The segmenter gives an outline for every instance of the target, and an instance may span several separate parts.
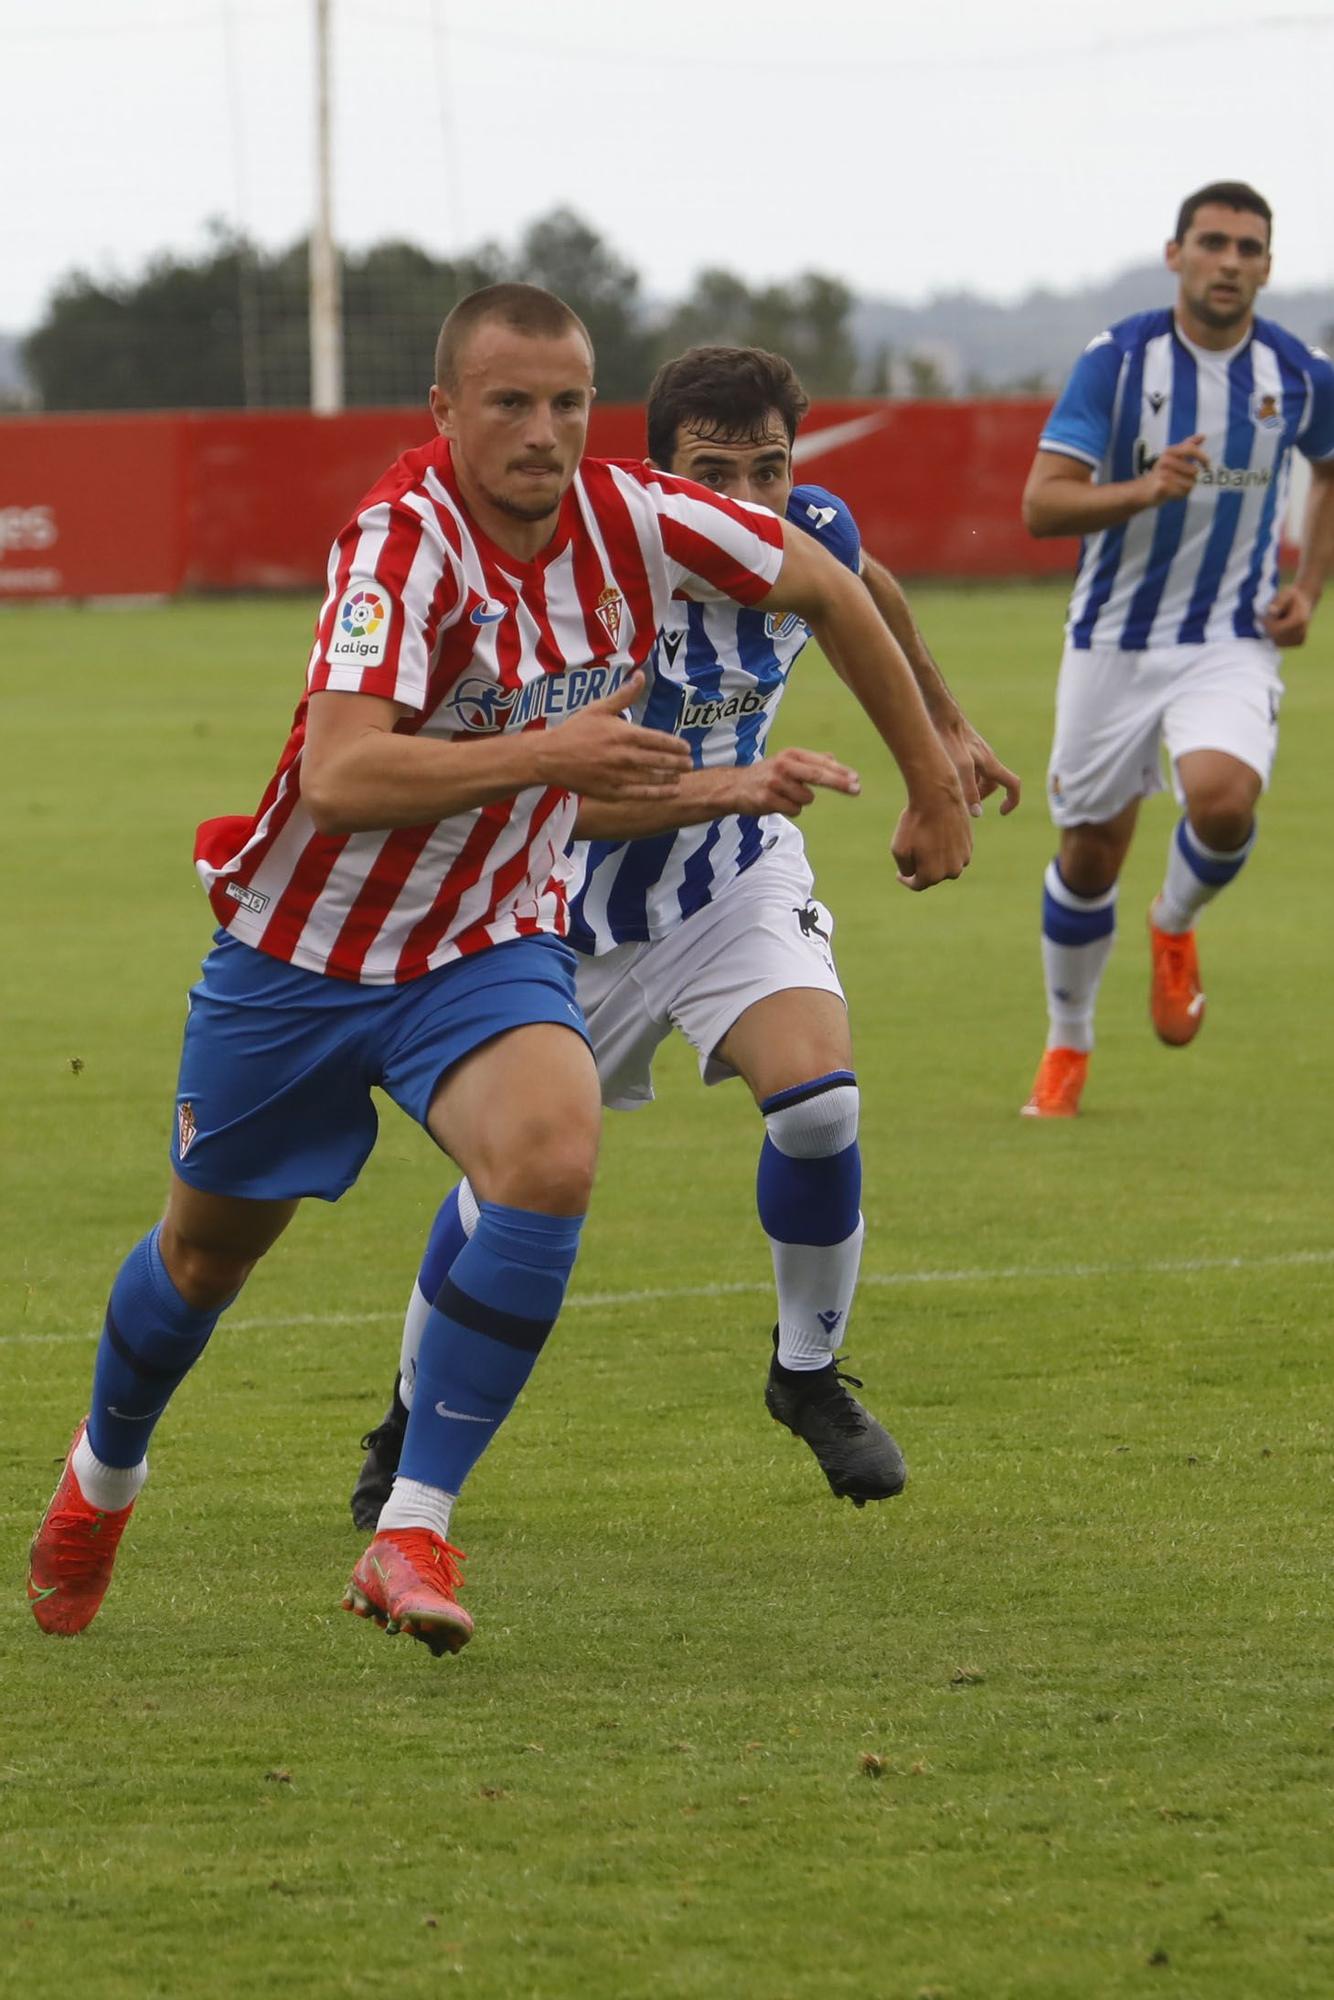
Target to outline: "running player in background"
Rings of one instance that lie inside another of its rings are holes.
[[[444,1653],[466,1644],[473,1622],[457,1602],[458,1552],[446,1541],[453,1498],[520,1393],[561,1306],[591,1186],[600,1120],[599,1094],[566,948],[568,844],[579,796],[666,805],[691,763],[686,745],[623,719],[677,589],[798,614],[885,684],[887,725],[909,794],[896,839],[903,869],[921,888],[962,872],[971,846],[965,806],[905,664],[845,571],[808,541],[767,516],[636,465],[581,461],[593,391],[589,335],[563,302],[533,287],[502,285],[465,299],[442,328],[431,405],[440,437],[397,461],[335,543],[304,698],[276,773],[254,815],[201,827],[196,862],[222,929],[193,994],[179,1077],[167,1215],[132,1251],[113,1282],[89,1407],[32,1547],[27,1593],[40,1627],[69,1635],[91,1622],[108,1587],[116,1548],[145,1477],[153,1426],[251,1271],[309,1195],[335,1200],[353,1183],[376,1137],[371,1085],[378,1083],[461,1165],[477,1198],[477,1227],[440,1277],[421,1338],[417,1397],[394,1493],[344,1595],[347,1608]]]
[[[831,953],[832,918],[816,900],[801,837],[788,817],[810,801],[811,752],[792,750],[766,760],[765,743],[791,669],[812,634],[801,616],[677,598],[664,621],[635,717],[688,743],[695,773],[672,802],[580,806],[570,940],[582,955],[576,976],[607,1105],[625,1110],[651,1101],[653,1054],[674,1027],[692,1044],[706,1085],[742,1075],[765,1121],[758,1177],[758,1215],[771,1247],[779,1307],[765,1401],[772,1415],[810,1445],[835,1494],[862,1504],[898,1493],[906,1475],[897,1443],[848,1391],[834,1358],[846,1331],[861,1254],[859,1099],[845,1002]],[[857,527],[843,502],[818,486],[793,486],[792,444],[808,402],[789,363],[759,349],[701,347],[665,365],[651,385],[647,414],[651,462],[720,493],[779,513],[865,582],[872,602],[903,649],[972,809],[1001,787],[1007,812],[1019,801],[1019,783],[967,723],[940,675],[893,576],[862,551]],[[407,1313],[399,1374],[385,1419],[364,1441],[367,1454],[350,1503],[358,1526],[372,1527],[389,1495],[417,1370],[416,1347],[441,1275],[476,1225],[476,1197],[466,1181],[445,1200]],[[886,743],[895,695],[886,671],[837,665]],[[681,829],[686,797],[698,823]]]
[[[1183,202],[1165,260],[1178,279],[1176,307],[1126,318],[1090,342],[1046,425],[1023,498],[1025,521],[1035,536],[1083,535],[1083,550],[1066,626],[1048,790],[1060,847],[1046,874],[1041,933],[1050,1032],[1025,1115],[1068,1118],[1078,1111],[1092,1047],[1095,999],[1115,936],[1117,884],[1143,798],[1162,788],[1160,749],[1165,744],[1182,813],[1172,836],[1163,886],[1149,913],[1152,1025],[1165,1044],[1190,1043],[1205,1016],[1193,925],[1199,910],[1240,873],[1255,843],[1255,806],[1273,767],[1281,689],[1277,649],[1302,645],[1334,555],[1334,371],[1326,357],[1252,310],[1270,271],[1271,208],[1245,183],[1217,182]],[[1293,447],[1313,463],[1298,573],[1279,586],[1279,548]]]

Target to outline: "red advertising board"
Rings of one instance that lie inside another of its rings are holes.
[[[0,424],[0,602],[17,598],[159,595],[179,591],[185,579],[187,458],[182,443],[182,419],[172,416],[100,416],[9,420]]]
[[[432,435],[426,410],[384,409],[320,417],[304,411],[19,418],[0,421],[0,601],[320,586],[332,537],[370,485],[398,454]],[[1032,541],[1019,520],[1019,497],[1047,404],[1028,400],[975,402],[816,402],[806,420],[797,447],[798,475],[838,492],[851,506],[868,548],[902,575],[987,578],[1042,575],[1072,569],[1073,543]],[[635,405],[595,408],[589,449],[600,456],[639,457],[644,450],[642,409]]]

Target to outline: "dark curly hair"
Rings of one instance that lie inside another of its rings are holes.
[[[703,435],[729,441],[760,439],[767,416],[777,409],[791,442],[810,403],[791,364],[784,358],[757,347],[697,346],[663,365],[652,380],[647,402],[647,430],[649,458],[662,467],[670,466],[681,427],[687,423]]]

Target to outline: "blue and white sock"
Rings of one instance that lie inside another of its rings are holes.
[[[88,1428],[75,1468],[82,1492],[92,1505],[110,1509],[127,1505],[147,1477],[147,1442],[173,1393],[200,1356],[224,1307],[201,1312],[184,1301],[168,1274],[160,1252],[157,1227],[131,1250],[113,1284],[96,1358]],[[112,1476],[101,1479],[99,1468]]]
[[[1177,934],[1192,930],[1197,912],[1237,876],[1253,849],[1259,830],[1254,825],[1246,842],[1234,851],[1217,851],[1203,844],[1184,815],[1177,825],[1171,841],[1164,884],[1153,910],[1153,922],[1159,929]]]
[[[1054,859],[1045,872],[1042,912],[1042,957],[1049,1021],[1047,1048],[1059,1047],[1089,1052],[1094,1044],[1093,1023],[1097,992],[1115,940],[1117,885],[1095,898],[1079,897],[1065,882]]]
[[[475,1233],[480,1209],[466,1177],[447,1195],[434,1220],[422,1262],[405,1314],[400,1354],[398,1396],[404,1408],[411,1410],[421,1339],[437,1293],[463,1247]]]
[[[563,1218],[482,1202],[475,1231],[440,1284],[424,1329],[417,1361],[415,1390],[396,1482],[379,1520],[379,1530],[421,1526],[446,1534],[451,1503],[521,1393],[558,1314],[577,1253],[583,1217]]]
[[[861,1161],[858,1143],[859,1094],[853,1072],[835,1071],[769,1097],[759,1105],[767,1127],[756,1179],[759,1219],[769,1239],[778,1295],[778,1362],[785,1368],[806,1372],[826,1366],[843,1339],[857,1281],[864,1230],[860,1213]]]

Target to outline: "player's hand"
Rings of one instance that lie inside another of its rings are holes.
[[[815,799],[817,789],[827,789],[855,797],[861,790],[859,774],[831,756],[801,748],[791,748],[736,770],[737,803],[729,809],[752,817],[775,811],[794,818]]]
[[[958,776],[966,807],[971,817],[981,817],[983,810],[983,801],[1000,789],[1006,796],[1000,808],[1001,815],[1006,816],[1016,808],[1020,801],[1022,787],[1020,777],[1001,762],[989,745],[962,715],[958,715],[936,725],[937,735]]]
[[[1279,647],[1295,647],[1304,644],[1316,606],[1307,593],[1294,583],[1279,588],[1263,619],[1267,635]]]
[[[920,892],[942,881],[959,877],[970,860],[972,848],[972,825],[957,780],[919,799],[910,799],[899,820],[891,845],[901,886]]]
[[[1204,449],[1205,434],[1196,434],[1191,437],[1166,447],[1139,481],[1146,507],[1158,507],[1168,502],[1188,497],[1196,483],[1200,471],[1208,468],[1210,461]]]
[[[688,745],[678,736],[628,723],[624,715],[644,689],[644,675],[637,669],[611,694],[589,703],[567,722],[541,733],[536,745],[539,782],[601,801],[650,800],[673,797],[692,761]]]

